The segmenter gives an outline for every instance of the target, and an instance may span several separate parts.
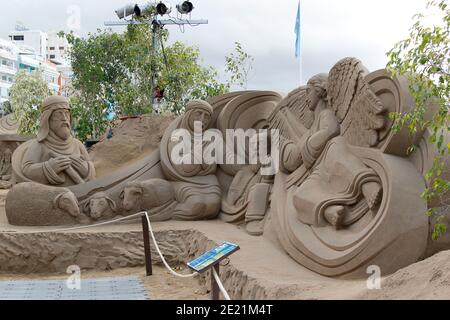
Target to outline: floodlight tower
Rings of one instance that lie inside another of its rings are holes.
[[[177,10],[181,17],[182,18],[178,18],[171,17],[172,7],[167,1],[160,0],[155,4],[148,4],[143,6],[133,3],[128,4],[114,11],[121,21],[105,22],[105,26],[124,26],[132,24],[146,24],[151,25],[152,31],[152,53],[154,56],[157,52],[158,44],[158,34],[163,27],[167,25],[173,25],[182,26],[186,25],[195,26],[206,24],[208,24],[208,20],[203,19],[199,20],[183,19],[183,15],[190,14],[194,8],[192,1],[183,1],[176,5]],[[156,98],[154,94],[157,82],[157,76],[156,71],[152,66],[152,86],[151,90],[152,94],[152,103],[155,105]],[[151,6],[155,6],[156,14],[155,14],[146,20],[137,21],[133,18],[138,17],[142,18],[146,10],[148,10]],[[170,19],[160,19],[166,16]],[[127,16],[131,18],[130,20],[126,20]]]

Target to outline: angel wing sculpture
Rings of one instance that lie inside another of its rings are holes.
[[[376,147],[380,141],[379,130],[383,129],[386,125],[385,110],[381,101],[370,88],[365,78],[368,73],[360,61],[354,58],[345,58],[339,62],[331,69],[328,79],[328,104],[334,111],[338,120],[341,125],[341,135],[345,137],[350,144],[363,147]]]
[[[387,111],[382,102],[372,90],[366,78],[368,71],[357,58],[344,58],[333,67],[328,75],[327,86],[327,97],[328,107],[333,110],[340,124],[340,135],[346,138],[349,144],[364,147],[377,147],[382,140],[379,131],[385,128],[388,120]],[[294,140],[300,138],[312,126],[314,119],[314,112],[309,109],[306,91],[308,87],[304,86],[292,91],[279,105],[272,113],[269,118],[271,129],[278,129],[283,137]]]
[[[420,175],[407,159],[386,155],[390,151],[406,144],[403,138],[398,139],[391,133],[388,113],[402,108],[404,91],[398,89],[397,83],[389,77],[385,71],[369,74],[360,61],[354,58],[345,58],[337,63],[328,74],[319,74],[310,79],[307,86],[299,88],[283,99],[269,117],[270,129],[279,129],[282,140],[280,148],[280,171],[276,176],[272,197],[271,223],[268,228],[272,228],[284,249],[301,264],[321,274],[333,276],[364,271],[363,264],[374,263],[383,268],[384,273],[390,272],[406,261],[416,260],[423,252],[426,241],[427,224],[424,205],[419,198],[423,184]],[[415,250],[402,248],[404,260],[396,262],[384,260],[377,255],[398,254],[399,241],[407,241],[415,246]],[[400,202],[409,209],[398,209]],[[404,179],[413,179],[407,183]]]

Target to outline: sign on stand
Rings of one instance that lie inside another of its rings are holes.
[[[197,258],[187,263],[188,267],[193,270],[199,273],[203,273],[210,269],[211,269],[211,284],[212,288],[211,293],[213,300],[219,300],[219,287],[214,277],[212,268],[214,268],[218,276],[219,274],[219,266],[220,262],[241,248],[237,245],[229,242],[225,242],[220,245],[214,248],[203,254]]]

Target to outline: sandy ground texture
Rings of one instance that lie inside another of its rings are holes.
[[[110,277],[116,277],[137,276],[142,280],[148,295],[151,300],[205,300],[210,299],[209,289],[204,286],[201,286],[196,278],[176,278],[169,273],[163,266],[153,266],[153,272],[152,276],[146,276],[145,272],[145,268],[140,267],[119,269],[107,272],[81,271],[81,279],[88,279]],[[0,281],[23,280],[52,280],[56,279],[67,280],[68,275],[64,274],[53,275],[51,274],[29,275],[9,275],[0,275]],[[188,273],[182,266],[175,269],[177,272]]]
[[[450,251],[444,251],[383,278],[381,282],[381,289],[369,290],[367,286],[367,279],[353,280],[334,279],[321,276],[301,266],[292,259],[275,243],[264,237],[251,237],[240,227],[215,220],[211,221],[185,222],[173,221],[152,224],[163,251],[173,266],[178,266],[180,273],[189,273],[183,267],[183,263],[205,251],[216,244],[228,241],[239,244],[242,250],[232,255],[229,265],[221,268],[221,277],[226,288],[232,298],[237,299],[423,299],[450,299]],[[133,253],[134,257],[131,261],[140,266],[123,268],[119,265],[111,270],[103,271],[95,270],[87,271],[82,269],[82,276],[87,278],[132,275],[144,276],[144,268],[142,262],[141,227],[139,223],[123,223],[115,225],[99,227],[67,235],[67,240],[74,241],[73,236],[78,235],[89,246],[88,250],[97,250],[101,255],[114,254],[108,247],[96,240],[104,234],[117,236],[124,239],[130,239],[127,245],[140,244],[130,252],[124,252],[125,248],[117,248],[122,256]],[[154,276],[143,278],[152,299],[208,299],[209,275],[196,278],[177,278],[168,273],[159,263],[154,270]],[[17,228],[7,224],[3,204],[6,191],[0,191],[0,231],[32,231],[37,228]],[[47,273],[21,275],[0,275],[0,280],[25,278],[44,279],[50,276],[63,277],[67,276],[60,272],[52,275]],[[31,250],[38,250],[39,246],[29,240]],[[184,257],[178,262],[177,255]],[[90,248],[98,244],[98,248]],[[121,246],[121,242],[116,243]]]
[[[382,280],[380,290],[369,290],[356,297],[362,299],[431,299],[450,300],[450,251],[443,251],[427,259],[404,268],[387,277]]]
[[[103,137],[100,142],[92,147],[89,153],[94,163],[96,169],[97,177],[108,175],[120,168],[134,163],[158,148],[161,139],[165,130],[176,117],[172,115],[165,116],[148,114],[137,118],[130,118],[121,122],[117,127],[113,129],[113,137],[109,140]]]
[[[217,244],[227,241],[239,244],[242,250],[232,255],[229,265],[221,268],[221,277],[230,296],[236,299],[450,299],[450,251],[445,251],[410,266],[382,279],[381,289],[368,290],[367,279],[353,280],[334,279],[321,276],[303,267],[292,259],[269,237],[251,237],[240,227],[216,220],[191,222],[170,221],[152,224],[163,249],[172,265],[177,266],[181,273],[189,272],[183,266],[187,259],[191,259]],[[48,230],[53,228],[14,227],[8,224],[3,204],[8,190],[0,190],[0,237],[4,231],[14,231],[19,238],[3,237],[7,242],[0,243],[0,250],[5,256],[0,259],[9,260],[8,254],[13,256],[10,260],[33,257],[42,264],[41,273],[32,272],[0,275],[0,280],[66,278],[63,269],[55,267],[60,259],[59,266],[66,266],[75,259],[88,265],[93,257],[101,257],[106,264],[94,264],[90,266],[92,270],[82,270],[82,277],[87,278],[136,275],[141,277],[152,299],[209,299],[209,275],[193,278],[175,278],[160,264],[154,266],[154,276],[146,277],[143,265],[142,231],[140,223],[125,223],[88,229],[65,235],[34,236],[21,237],[20,232]],[[99,178],[140,159],[157,149],[164,131],[175,117],[169,116],[148,115],[124,121],[115,129],[112,140],[104,139],[90,150]],[[52,263],[57,272],[50,274],[47,262]],[[105,270],[98,270],[99,265]]]

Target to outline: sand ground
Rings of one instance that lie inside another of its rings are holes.
[[[425,260],[414,264],[382,279],[380,290],[371,290],[367,289],[367,279],[352,280],[332,279],[317,274],[301,266],[291,258],[275,243],[264,237],[251,237],[241,227],[214,220],[210,221],[187,222],[173,221],[152,224],[155,231],[181,230],[194,229],[216,243],[227,241],[239,244],[242,249],[231,256],[231,265],[242,273],[237,279],[244,282],[244,288],[252,281],[264,289],[264,297],[274,299],[433,299],[450,299],[450,251],[444,251]],[[208,289],[209,281],[204,285],[196,278],[177,278],[168,273],[162,266],[154,266],[154,276],[146,277],[144,267],[119,269],[103,272],[82,271],[83,278],[137,275],[141,277],[152,299],[209,299]],[[86,230],[86,232],[117,232],[140,231],[142,226],[136,221],[135,223],[125,223]],[[4,210],[4,198],[7,191],[0,191],[0,231],[30,231],[38,229],[23,227],[19,228],[8,225]],[[58,275],[40,274],[38,275],[0,275],[0,280],[31,279],[66,278],[66,274]],[[180,272],[190,272],[183,266],[178,266]],[[224,285],[229,288],[236,285],[232,281]]]
[[[176,278],[169,273],[163,266],[153,266],[153,276],[146,276],[145,269],[141,267],[133,268],[126,268],[114,270],[107,272],[82,271],[81,275],[82,279],[87,279],[107,277],[115,277],[138,276],[142,281],[150,299],[155,300],[206,300],[210,298],[209,289],[201,286],[196,278]],[[28,275],[9,275],[0,275],[0,281],[23,280],[46,280],[57,279],[66,280],[68,275],[62,274],[58,275],[50,274]],[[177,272],[186,272],[182,266],[181,268],[177,268]]]

